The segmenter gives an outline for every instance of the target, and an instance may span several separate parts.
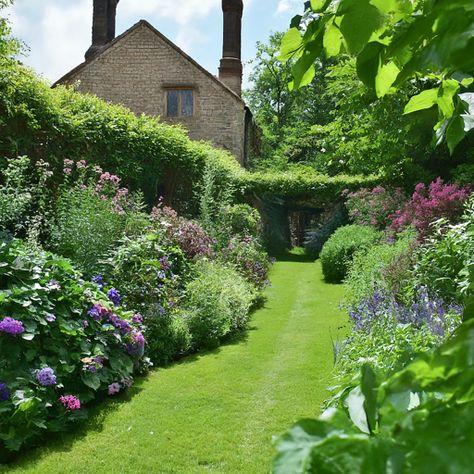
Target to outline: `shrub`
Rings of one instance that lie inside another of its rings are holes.
[[[449,225],[444,221],[435,226],[435,232],[420,250],[420,257],[416,268],[415,279],[419,284],[427,285],[446,299],[460,302],[466,294],[469,284],[469,269],[473,267],[474,261],[474,196],[473,194],[459,225]]]
[[[128,188],[120,188],[120,178],[107,172],[96,166],[93,171],[87,165],[85,161],[74,162],[66,159],[64,168],[65,182],[61,187],[56,209],[56,222],[52,232],[51,245],[56,252],[70,258],[80,266],[82,270],[91,275],[99,269],[101,261],[126,231],[128,216],[141,211],[142,205],[139,198],[129,196]],[[75,179],[71,179],[74,165],[77,169]]]
[[[161,234],[155,232],[151,232],[145,235],[133,239],[125,238],[107,261],[108,274],[115,287],[120,288],[124,305],[139,310],[143,316],[146,329],[145,333],[147,341],[147,354],[155,364],[166,364],[178,355],[186,352],[188,345],[188,337],[179,321],[173,316],[174,308],[180,296],[184,284],[189,277],[189,265],[182,250],[178,247],[168,247],[163,243]]]
[[[201,260],[196,263],[197,277],[187,285],[185,294],[186,296],[184,310],[181,315],[188,325],[192,340],[193,349],[209,348],[216,347],[224,338],[246,329],[249,318],[249,311],[255,295],[250,284],[245,281],[233,268],[220,263]]]
[[[227,247],[222,252],[223,258],[226,262],[235,265],[240,274],[253,284],[256,288],[261,289],[265,287],[268,283],[268,273],[270,265],[270,261],[267,254],[260,243],[256,238],[249,236],[244,237],[235,237],[231,239]]]
[[[433,230],[432,223],[437,220],[443,218],[452,223],[456,222],[462,213],[464,203],[468,198],[470,194],[470,187],[460,187],[454,184],[443,184],[442,178],[439,178],[430,184],[428,188],[421,182],[417,185],[411,199],[402,209],[398,211],[391,217],[392,221],[390,227],[397,232],[408,226],[414,226],[418,232],[421,239],[426,238]]]
[[[386,228],[390,223],[389,217],[402,207],[406,200],[404,194],[400,188],[389,189],[379,185],[371,190],[366,188],[360,190],[347,195],[346,205],[351,221],[356,224],[363,225],[371,225],[381,230]]]
[[[261,231],[261,218],[259,212],[254,208],[246,204],[238,204],[227,206],[223,212],[223,220],[221,228],[221,232],[225,233],[229,241],[233,236],[249,236],[257,238]]]
[[[157,227],[165,229],[165,234],[168,239],[170,244],[179,246],[184,252],[188,258],[193,259],[199,257],[213,258],[214,254],[213,246],[215,242],[201,226],[197,222],[178,216],[177,212],[170,207],[166,206],[160,201],[159,205],[154,208],[151,213],[152,219]]]
[[[350,304],[354,304],[369,296],[377,288],[393,293],[398,293],[401,286],[410,278],[415,261],[416,238],[413,232],[409,231],[400,235],[396,241],[392,243],[383,242],[375,245],[367,250],[364,249],[360,252],[356,252],[345,282],[347,289],[347,298]]]
[[[338,228],[325,244],[320,254],[323,272],[326,280],[330,282],[341,282],[346,276],[349,270],[354,255],[357,251],[362,252],[367,252],[370,248],[381,240],[383,234],[371,227],[358,225],[350,225]]]
[[[304,245],[305,250],[309,255],[313,255],[314,257],[318,257],[324,245],[333,233],[339,228],[347,224],[347,215],[343,205],[339,204],[324,222],[317,227],[312,228],[306,231]]]
[[[71,423],[87,416],[82,408],[97,397],[115,393],[131,385],[133,373],[142,358],[145,342],[139,325],[134,322],[134,313],[115,304],[93,284],[84,282],[68,261],[43,251],[31,250],[18,240],[0,243],[0,380],[2,394],[0,401],[0,457],[7,451],[14,451],[49,431],[62,431]]]

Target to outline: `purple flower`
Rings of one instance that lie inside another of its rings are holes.
[[[9,334],[13,336],[19,335],[25,331],[22,321],[18,321],[10,317],[6,317],[1,321],[0,322],[0,332],[3,332]]]
[[[127,345],[126,348],[127,352],[131,355],[136,355],[141,356],[144,354],[145,340],[144,335],[140,332],[136,332],[132,334],[132,343]]]
[[[41,369],[36,372],[36,378],[39,383],[43,386],[51,386],[56,385],[57,381],[56,376],[52,368],[47,367],[42,369]]]
[[[98,370],[102,369],[105,362],[105,358],[102,356],[96,356],[94,357],[88,357],[81,359],[81,361],[84,365],[83,364],[83,369],[84,371],[88,371],[95,374]]]
[[[103,290],[106,284],[102,275],[97,275],[92,278],[92,282],[96,284],[101,291]]]
[[[143,316],[141,314],[137,313],[132,317],[132,322],[135,324],[142,324],[143,322]]]
[[[132,332],[132,328],[129,322],[125,320],[119,319],[118,319],[112,324],[123,334],[128,334]]]
[[[110,395],[114,395],[120,392],[121,388],[120,384],[118,382],[114,382],[108,386],[108,394]]]
[[[111,288],[107,293],[108,298],[112,301],[115,306],[116,306],[120,305],[121,301],[121,296],[119,292],[114,288]]]
[[[47,285],[48,289],[53,290],[60,290],[61,288],[59,282],[53,279]]]
[[[106,308],[99,304],[95,304],[88,312],[89,316],[91,316],[94,320],[99,321],[103,319],[107,316],[108,316],[109,312]]]
[[[170,269],[171,267],[171,265],[167,257],[162,257],[159,259],[160,265],[162,270],[166,271]]]
[[[80,409],[81,405],[80,400],[76,397],[72,395],[64,395],[60,397],[59,396],[59,400],[68,411],[75,411]]]
[[[8,400],[10,396],[10,395],[5,383],[0,383],[0,402],[3,402]]]
[[[45,317],[46,321],[51,323],[55,321],[56,320],[56,316],[55,315],[51,313],[47,313]]]

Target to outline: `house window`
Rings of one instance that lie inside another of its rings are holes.
[[[194,90],[187,88],[180,89],[167,89],[167,117],[178,117],[193,116],[194,112]]]

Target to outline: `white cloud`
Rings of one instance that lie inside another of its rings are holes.
[[[300,10],[301,10],[302,6],[302,0],[279,0],[277,8],[275,12],[275,15],[280,15],[285,14],[289,12],[291,13],[295,13]]]
[[[172,20],[182,25],[186,25],[198,18],[206,18],[215,8],[220,8],[221,0],[180,0],[178,8],[175,0],[122,0],[119,4],[119,9],[126,15],[135,15],[154,16]]]

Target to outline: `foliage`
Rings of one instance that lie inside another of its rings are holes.
[[[221,175],[237,178],[242,171],[236,161],[229,153],[212,148],[209,144],[192,142],[181,127],[163,124],[157,118],[136,115],[126,108],[103,101],[94,96],[75,92],[73,88],[60,86],[52,89],[29,70],[18,64],[12,64],[0,70],[0,156],[29,155],[34,161],[42,159],[50,164],[55,174],[61,175],[64,158],[76,161],[85,160],[89,163],[96,164],[123,178],[124,184],[132,190],[142,189],[149,205],[155,204],[159,195],[163,193],[174,202],[183,206],[182,211],[197,213],[197,192],[201,187],[206,163],[212,163],[218,168]]]
[[[144,342],[140,326],[132,322],[133,313],[112,304],[108,297],[92,284],[85,283],[67,260],[39,250],[31,250],[18,240],[0,242],[0,367],[2,390],[0,401],[0,457],[8,451],[16,451],[25,443],[31,442],[49,431],[62,431],[71,423],[87,416],[82,406],[111,391],[110,386],[119,391],[131,385],[134,370],[141,359]]]
[[[257,289],[262,289],[269,283],[268,276],[270,265],[270,260],[267,254],[264,250],[258,239],[249,235],[242,236],[238,236],[231,238],[227,247],[223,249],[222,254],[224,261],[234,265],[239,272],[245,279],[253,284]]]
[[[398,236],[394,242],[382,242],[373,246],[367,250],[363,249],[362,252],[356,252],[345,281],[347,292],[347,301],[351,304],[355,304],[368,297],[378,288],[395,294],[399,297],[406,285],[411,285],[411,272],[415,263],[413,255],[416,248],[416,241],[413,232],[408,231]]]
[[[324,245],[320,255],[324,275],[326,280],[330,282],[341,282],[346,276],[348,272],[353,258],[356,252],[366,252],[374,245],[381,240],[383,234],[370,226],[351,225],[338,228]]]
[[[441,177],[426,187],[423,183],[419,183],[416,187],[410,201],[407,202],[403,208],[399,210],[391,217],[392,221],[390,226],[393,230],[398,231],[408,226],[414,226],[422,239],[431,233],[433,229],[432,223],[439,219],[444,218],[451,222],[455,222],[462,213],[464,203],[468,198],[470,194],[470,186],[462,188],[454,184],[443,184]]]
[[[280,441],[278,447],[279,453],[274,464],[274,472],[314,472],[337,473],[341,472],[368,473],[393,473],[412,472],[423,473],[468,472],[473,461],[469,448],[472,442],[470,423],[474,415],[472,394],[473,368],[471,355],[474,342],[474,324],[472,310],[466,310],[465,321],[451,338],[436,350],[420,355],[406,367],[385,380],[379,376],[367,365],[363,365],[355,388],[350,387],[343,395],[344,403],[325,412],[319,420],[304,420],[293,427]]]
[[[95,167],[92,171],[84,160],[75,163],[71,160],[66,160],[64,170],[66,178],[60,190],[55,210],[55,224],[52,232],[51,243],[54,250],[76,262],[85,272],[91,275],[98,270],[100,262],[123,235],[127,226],[127,219],[129,215],[140,212],[143,207],[139,196],[130,196],[127,188],[120,187],[121,178],[104,171],[99,167]],[[77,175],[74,181],[69,178],[73,170],[74,165],[77,169]]]
[[[296,88],[309,84],[315,76],[315,59],[323,57],[335,57],[343,51],[357,56],[357,70],[359,78],[376,92],[378,97],[383,97],[415,77],[423,77],[429,85],[425,90],[411,98],[405,108],[405,114],[437,106],[439,117],[435,128],[439,143],[445,138],[451,152],[474,126],[471,92],[460,92],[474,82],[470,75],[474,70],[474,64],[469,54],[474,40],[472,29],[474,22],[474,9],[472,3],[464,0],[444,1],[418,0],[414,2],[395,0],[390,2],[342,0],[334,2],[329,0],[314,0],[307,4],[309,9],[304,22],[301,16],[294,18],[290,29],[282,40],[281,59],[296,59],[293,68],[294,79],[292,86]]]
[[[314,257],[318,257],[324,245],[333,233],[340,227],[347,224],[347,213],[342,203],[340,203],[335,207],[334,211],[330,213],[328,218],[321,223],[317,227],[313,227],[306,231],[305,235],[304,246],[306,252]]]
[[[202,227],[199,223],[193,221],[179,216],[175,210],[165,205],[161,202],[152,211],[151,216],[153,221],[158,228],[164,229],[166,238],[168,239],[170,245],[175,245],[180,247],[189,259],[200,257],[212,258],[214,255],[214,241]]]
[[[201,260],[196,263],[196,278],[187,285],[185,292],[186,296],[184,310],[181,315],[188,325],[192,340],[193,349],[209,348],[216,347],[223,338],[233,335],[245,329],[249,319],[249,311],[255,295],[251,286],[232,268],[217,262],[212,262]]]
[[[376,186],[379,182],[380,178],[374,175],[365,176],[359,175],[350,176],[341,174],[333,177],[320,173],[308,166],[296,165],[284,171],[274,171],[270,170],[251,173],[242,174],[239,180],[241,188],[248,197],[254,194],[261,196],[277,196],[289,199],[295,199],[316,198],[323,202],[339,198],[343,191],[347,189],[351,191],[364,187]]]
[[[392,189],[381,186],[377,186],[371,190],[366,188],[347,194],[346,205],[351,221],[356,224],[363,225],[370,225],[382,230],[386,228],[390,222],[389,217],[402,207],[406,200],[403,191],[399,188]]]
[[[178,247],[171,247],[164,244],[162,236],[156,232],[150,232],[142,236],[123,239],[120,244],[112,253],[108,261],[106,273],[121,292],[124,306],[134,308],[139,311],[143,317],[146,329],[145,334],[147,341],[147,354],[154,363],[160,365],[170,362],[173,358],[186,352],[188,345],[188,338],[187,331],[173,315],[174,309],[178,302],[184,283],[189,276],[189,265],[182,250]]]
[[[227,206],[223,211],[223,218],[221,232],[227,235],[227,240],[234,236],[246,236],[257,237],[260,233],[262,224],[259,212],[254,208],[246,204],[236,204],[231,206]]]
[[[447,299],[460,302],[466,294],[469,286],[469,270],[474,263],[474,195],[470,200],[460,224],[456,225],[448,225],[445,220],[438,223],[434,234],[420,250],[420,254],[415,273],[415,281],[419,284],[427,285]]]
[[[414,292],[414,302],[408,305],[400,304],[392,293],[376,287],[371,292],[360,299],[349,308],[349,315],[354,328],[350,337],[344,342],[344,346],[339,356],[338,365],[339,376],[345,374],[358,371],[363,362],[370,363],[372,368],[388,373],[401,369],[419,353],[424,352],[439,345],[443,340],[449,336],[460,323],[460,316],[463,310],[459,306],[447,304],[440,298],[429,293],[427,287],[417,287]]]

